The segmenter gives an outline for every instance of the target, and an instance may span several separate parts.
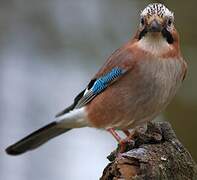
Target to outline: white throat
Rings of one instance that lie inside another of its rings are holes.
[[[166,40],[161,34],[157,36],[155,36],[149,33],[147,33],[140,41],[139,39],[138,46],[139,48],[143,49],[143,50],[151,53],[155,55],[160,55],[165,53],[171,49],[171,47]]]

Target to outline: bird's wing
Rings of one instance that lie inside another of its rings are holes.
[[[123,46],[124,47],[118,49],[110,56],[106,62],[94,77],[90,82],[87,87],[86,89],[85,89],[79,94],[76,97],[73,104],[62,111],[55,116],[58,117],[63,115],[71,111],[72,110],[83,107],[91,101],[113,83],[115,82],[128,71],[131,69],[135,62],[134,57],[133,59],[133,54],[129,48],[127,48],[131,45],[128,42],[127,44]]]
[[[86,89],[85,89],[79,94],[78,94],[74,100],[74,103],[70,106],[56,115],[56,117],[58,117],[74,109],[78,109],[86,105],[98,95],[102,92],[109,86],[113,83],[119,78],[124,75],[127,71],[125,69],[117,67],[115,67],[110,71],[102,76],[96,79],[91,80]]]

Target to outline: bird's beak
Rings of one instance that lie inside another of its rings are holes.
[[[160,19],[156,18],[152,19],[148,24],[148,31],[151,32],[161,32],[162,30],[162,23]]]

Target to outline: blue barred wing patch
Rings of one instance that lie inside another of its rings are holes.
[[[95,97],[103,91],[114,81],[119,77],[123,75],[126,71],[124,69],[120,68],[116,67],[118,68],[113,68],[110,72],[99,78],[93,83],[92,87],[91,87],[85,91],[83,97],[80,99],[75,107],[76,108],[80,108],[85,105],[89,102]]]
[[[94,83],[92,88],[90,89],[92,90],[94,94],[98,94],[104,90],[111,82],[123,74],[124,71],[120,68],[115,68],[113,69],[108,73],[95,81],[95,83]]]

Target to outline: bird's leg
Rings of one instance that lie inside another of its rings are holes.
[[[128,145],[129,146],[134,144],[133,136],[134,137],[135,132],[133,129],[131,132],[128,130],[122,130],[123,132],[127,137],[123,139],[121,139],[120,143],[119,141],[120,148],[119,152],[120,150],[121,153],[126,151],[128,149]]]
[[[121,138],[116,132],[114,128],[108,128],[107,131],[111,133],[114,138],[119,142],[117,143],[120,143],[122,139]]]
[[[126,152],[124,151],[128,148],[126,147],[132,143],[133,145],[133,142],[132,137],[134,133],[131,132],[131,133],[127,130],[123,130],[123,132],[128,136],[124,139],[122,139],[116,132],[114,128],[111,128],[107,129],[118,142],[119,144],[119,153]]]
[[[130,130],[132,131],[126,130],[122,130],[127,137],[124,139],[123,139],[119,142],[120,146],[120,152],[124,152],[129,148],[133,146],[134,146],[135,142],[135,138],[137,135],[138,134],[144,134],[146,132],[147,128],[147,124],[145,122],[145,124],[138,126],[134,129]]]
[[[135,129],[130,130],[132,131],[127,130],[123,130],[122,129],[123,133],[128,137],[124,138],[130,140],[133,139],[136,132],[135,133]]]
[[[128,137],[130,136],[130,134],[129,130],[123,130],[124,134]]]

